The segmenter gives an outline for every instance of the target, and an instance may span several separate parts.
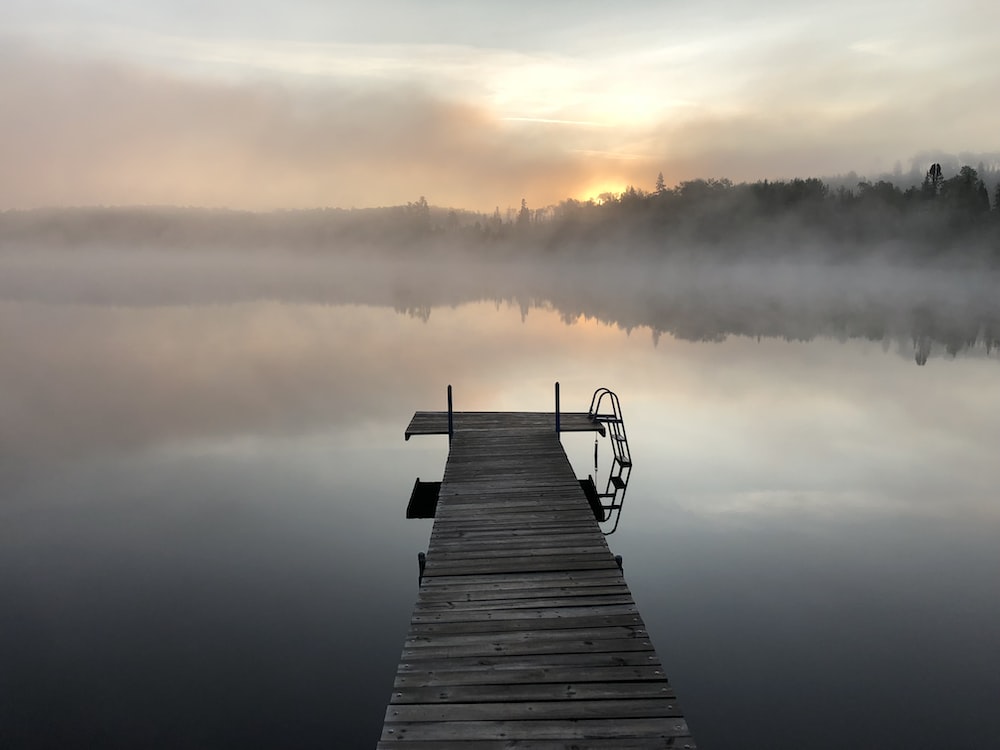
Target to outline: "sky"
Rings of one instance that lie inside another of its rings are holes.
[[[889,172],[928,151],[1000,153],[1000,58],[996,53],[1000,6],[995,0],[792,2],[788,0],[680,2],[570,2],[478,4],[441,0],[368,0],[364,2],[169,0],[2,0],[0,18],[0,209],[77,205],[173,204],[262,210],[320,206],[361,207],[404,204],[423,195],[433,205],[489,211],[527,203],[539,207],[634,186],[651,190],[660,171],[668,185],[702,176],[747,180]]]

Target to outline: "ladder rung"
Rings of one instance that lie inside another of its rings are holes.
[[[625,480],[619,476],[611,476],[611,482],[616,488],[621,489],[625,488],[626,484]]]
[[[621,467],[626,468],[631,467],[632,463],[630,459],[624,458],[620,458],[616,457],[616,461],[617,460]]]

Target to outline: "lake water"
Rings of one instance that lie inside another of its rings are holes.
[[[440,479],[447,452],[445,437],[402,439],[413,411],[444,408],[446,384],[454,385],[457,410],[551,409],[553,381],[561,381],[563,408],[585,410],[596,386],[620,393],[635,463],[620,529],[609,539],[702,748],[986,748],[1000,736],[1000,587],[1000,516],[996,470],[1000,446],[1000,365],[996,351],[976,346],[951,358],[937,342],[923,368],[891,315],[875,335],[854,338],[840,323],[813,337],[695,335],[723,340],[694,341],[594,310],[578,280],[558,293],[580,307],[554,309],[537,289],[516,300],[509,289],[482,303],[479,289],[430,303],[395,277],[387,297],[353,291],[350,278],[275,280],[264,274],[205,269],[187,288],[157,272],[68,273],[7,258],[0,295],[0,748],[121,748],[374,747],[418,586],[416,553],[426,548],[431,523],[403,518],[413,479]],[[593,472],[593,436],[564,435],[564,444],[580,477]]]

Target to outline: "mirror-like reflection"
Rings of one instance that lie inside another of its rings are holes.
[[[269,299],[292,303],[384,305],[424,320],[434,307],[488,300],[517,303],[524,313],[536,306],[555,308],[568,323],[585,316],[629,330],[648,327],[655,342],[664,334],[690,341],[719,341],[731,335],[807,340],[822,336],[875,341],[906,354],[922,366],[930,358],[961,353],[992,355],[1000,345],[1000,298],[995,292],[999,278],[996,270],[980,266],[915,266],[871,258],[834,264],[807,260],[739,261],[617,258],[612,252],[601,260],[497,258],[483,260],[451,255],[359,259],[356,254],[326,249],[312,253],[163,251],[0,251],[0,299],[42,303],[131,306],[231,304]]]
[[[602,303],[638,304],[642,294],[602,296],[583,268],[547,282],[550,294],[523,292],[513,304],[464,300],[506,295],[472,286],[431,304],[431,278],[369,268],[371,290],[349,275],[270,276],[271,261],[161,261],[120,266],[6,257],[0,290],[0,734],[4,747],[169,747],[372,746],[377,737],[417,585],[416,553],[425,547],[430,524],[403,517],[413,478],[440,478],[447,440],[402,441],[412,411],[444,406],[444,387],[453,383],[457,409],[551,409],[552,381],[561,381],[564,408],[584,410],[595,386],[610,385],[622,398],[636,470],[630,479],[628,509],[612,542],[697,737],[705,747],[734,747],[750,732],[776,748],[841,747],[844,724],[871,746],[987,746],[1000,727],[989,700],[1000,691],[1000,605],[990,578],[1000,565],[994,461],[1000,449],[996,351],[982,346],[915,368],[911,335],[845,337],[823,328],[801,337],[734,335],[712,344],[654,331],[668,328],[601,309]],[[580,477],[593,467],[593,436],[566,434],[563,442]],[[946,319],[976,294],[951,308],[940,299],[933,315]],[[782,308],[774,325],[805,325]]]

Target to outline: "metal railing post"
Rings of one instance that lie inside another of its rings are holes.
[[[454,434],[453,401],[452,386],[450,383],[447,387],[448,415],[448,430],[449,446],[451,445]]]
[[[557,380],[555,383],[555,432],[557,437],[560,437],[561,428],[560,405],[560,385]]]

